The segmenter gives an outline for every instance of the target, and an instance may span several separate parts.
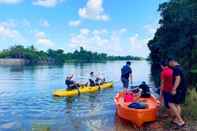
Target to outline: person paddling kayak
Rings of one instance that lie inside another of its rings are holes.
[[[125,65],[121,68],[121,79],[124,89],[124,90],[126,93],[129,85],[129,77],[131,82],[132,82],[132,71],[131,66],[130,68],[131,62],[129,61],[125,63],[127,64]]]
[[[65,82],[65,83],[67,86],[67,90],[79,89],[78,88],[80,87],[79,84],[78,84],[73,80],[71,79],[73,79],[73,75],[69,76],[67,76]]]
[[[90,86],[93,86],[103,84],[105,82],[105,78],[104,77],[102,78],[101,76],[97,76],[93,73],[95,72],[90,72],[89,83]]]

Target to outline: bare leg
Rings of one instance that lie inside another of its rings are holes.
[[[170,106],[172,113],[177,117],[175,119],[177,120],[178,124],[182,125],[183,123],[184,125],[184,121],[179,113],[179,112],[175,104],[173,103],[169,103],[169,108]]]
[[[124,87],[124,93],[126,94],[128,90],[129,89]]]
[[[167,111],[169,116],[173,119],[175,118],[175,116],[172,110],[169,108]]]
[[[177,111],[181,117],[181,109],[180,105],[175,104],[177,105],[175,105],[177,109]],[[175,121],[178,121],[178,119],[175,119]]]
[[[180,105],[176,105],[178,113],[181,115],[181,109]]]

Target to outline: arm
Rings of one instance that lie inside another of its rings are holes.
[[[163,96],[164,84],[164,77],[163,70],[160,75],[160,97],[159,100],[161,104],[163,100]]]
[[[160,103],[162,103],[163,97],[163,90],[164,86],[164,82],[161,78],[160,89],[160,98],[159,99]]]
[[[176,94],[176,90],[180,84],[181,80],[181,77],[180,76],[176,76],[175,78],[175,82],[173,88],[172,94]]]
[[[131,83],[133,82],[133,80],[132,69],[130,67],[129,74],[131,75],[129,75]]]
[[[160,85],[160,95],[162,95],[163,90],[164,86],[164,82],[165,81],[161,80]]]
[[[133,79],[132,72],[130,75],[130,80],[132,84]]]

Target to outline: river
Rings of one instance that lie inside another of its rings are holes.
[[[13,66],[8,66],[0,67],[0,130],[26,130],[24,131],[33,130],[51,130],[58,131],[56,130],[73,131],[94,131],[98,130],[104,131],[123,130],[132,130],[130,123],[126,123],[116,116],[113,99],[116,93],[122,89],[120,81],[120,69],[125,63],[125,61],[111,61],[103,63],[70,64],[66,64],[63,66],[25,66],[21,67]],[[80,81],[84,81],[90,71],[101,72],[106,76],[107,80],[114,80],[114,88],[101,91],[94,94],[82,95],[71,98],[61,98],[53,97],[52,94],[55,89],[65,88],[64,79],[67,74],[74,74],[76,79]],[[132,65],[134,81],[134,85],[138,84],[143,81],[152,84],[150,74],[150,65],[148,61],[132,61]]]

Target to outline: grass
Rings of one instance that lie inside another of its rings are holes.
[[[188,91],[188,93],[186,97],[185,104],[181,105],[182,109],[182,115],[186,121],[187,125],[183,130],[186,131],[190,131],[191,129],[193,130],[197,130],[197,93],[195,89],[195,88],[190,87]],[[160,112],[160,116],[159,121],[161,124],[164,130],[174,130],[174,126],[171,122],[171,118],[167,117],[163,117],[162,115],[166,113],[166,108],[164,107],[162,108],[161,108]]]
[[[196,121],[197,119],[197,93],[195,89],[193,88],[192,88],[188,91],[188,95],[186,97],[186,101],[182,108],[183,108],[183,114],[186,118],[187,119],[192,121]]]
[[[196,74],[197,74],[197,69],[193,69],[192,68],[191,73]]]

